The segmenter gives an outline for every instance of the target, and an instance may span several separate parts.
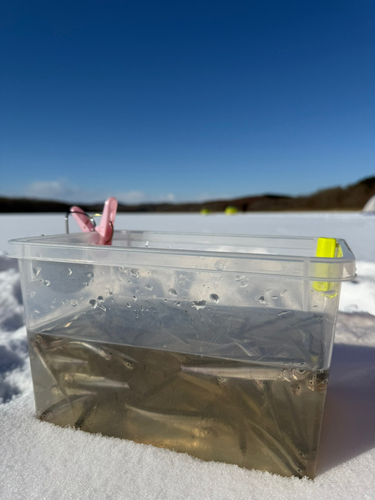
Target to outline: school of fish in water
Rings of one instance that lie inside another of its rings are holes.
[[[293,366],[277,367],[211,357],[115,344],[92,342],[29,332],[30,350],[37,414],[40,419],[65,427],[70,426],[89,432],[122,438],[186,453],[203,460],[213,460],[266,471],[286,476],[315,477],[316,458],[328,378],[328,371],[311,371]]]

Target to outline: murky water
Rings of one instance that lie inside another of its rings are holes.
[[[309,371],[291,366],[278,367],[189,354],[129,346],[94,342],[29,332],[31,358],[37,413],[40,419],[62,426],[70,426],[89,432],[128,439],[189,454],[201,459],[225,462],[250,469],[254,468],[287,476],[303,476],[314,477],[317,451],[328,377],[328,371]]]

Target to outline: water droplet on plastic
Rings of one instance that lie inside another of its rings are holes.
[[[36,309],[34,310],[34,314],[40,314],[40,311]]]
[[[39,276],[40,272],[41,272],[41,268],[40,267],[36,267],[38,268],[35,268],[35,275],[38,276]]]
[[[319,306],[315,305],[314,304],[313,309],[317,309],[318,307]]]
[[[277,300],[278,298],[278,296],[277,295],[273,295],[272,298],[273,300]]]
[[[170,288],[168,291],[171,295],[176,296],[177,296],[177,293],[175,289],[174,288]]]
[[[73,271],[69,268],[68,267],[67,273],[69,276],[72,275]]]
[[[97,306],[97,301],[95,299],[91,299],[89,302],[91,306],[91,307],[95,309]]]
[[[48,286],[50,285],[50,281],[48,280],[43,280],[43,285]]]
[[[178,306],[181,306],[181,302],[178,302],[177,301],[176,306],[180,307]]]
[[[145,245],[146,248],[149,247],[149,241],[147,241],[146,240]]]
[[[133,295],[133,300],[136,301],[137,301],[137,299],[136,295]]]
[[[88,279],[89,278],[93,278],[94,277],[94,273],[91,273],[91,272],[87,274]]]
[[[256,297],[258,301],[262,304],[266,304],[266,303],[265,299],[263,295]]]
[[[216,294],[211,294],[210,297],[211,302],[216,303],[220,302],[219,301],[219,296]]]
[[[154,288],[149,284],[146,284],[145,287],[146,289],[151,290]]]
[[[135,269],[131,269],[131,273],[130,271],[131,276],[136,278],[138,277],[140,273],[139,270],[134,268]]]
[[[104,301],[103,296],[98,296],[97,299],[99,301]]]
[[[75,299],[71,299],[70,302],[70,304],[74,307],[78,305],[78,301]]]
[[[128,304],[127,302],[126,307],[131,308],[131,304],[129,302]]]
[[[280,293],[280,295],[281,297],[285,295],[284,294],[288,291],[285,289],[284,288],[283,292]]]
[[[202,301],[193,301],[192,306],[198,310],[204,309],[206,306],[206,301],[204,300],[200,300]]]

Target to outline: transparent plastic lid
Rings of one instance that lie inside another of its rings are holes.
[[[97,235],[93,233],[83,233],[15,239],[10,241],[11,257],[40,261],[63,262],[101,265],[106,266],[159,267],[197,270],[213,272],[234,272],[275,275],[326,281],[346,281],[355,278],[355,258],[345,241],[341,239],[328,239],[333,242],[334,254],[321,257],[318,244],[325,238],[310,237],[255,236],[249,235],[233,235],[139,231],[115,231],[112,246],[104,246],[96,244]]]

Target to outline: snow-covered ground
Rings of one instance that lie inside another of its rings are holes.
[[[116,220],[116,229],[141,229],[227,233],[302,235],[341,237],[347,241],[357,258],[357,280],[343,284],[319,458],[317,480],[289,479],[218,463],[205,463],[187,456],[127,441],[107,438],[69,429],[62,429],[35,419],[25,329],[23,325],[22,302],[17,263],[2,253],[0,260],[0,499],[91,499],[114,498],[137,499],[262,499],[266,498],[289,499],[324,499],[375,498],[375,217],[352,213],[276,213],[229,216],[169,215],[119,215]],[[0,215],[0,251],[8,252],[7,239],[64,232],[64,215]]]

